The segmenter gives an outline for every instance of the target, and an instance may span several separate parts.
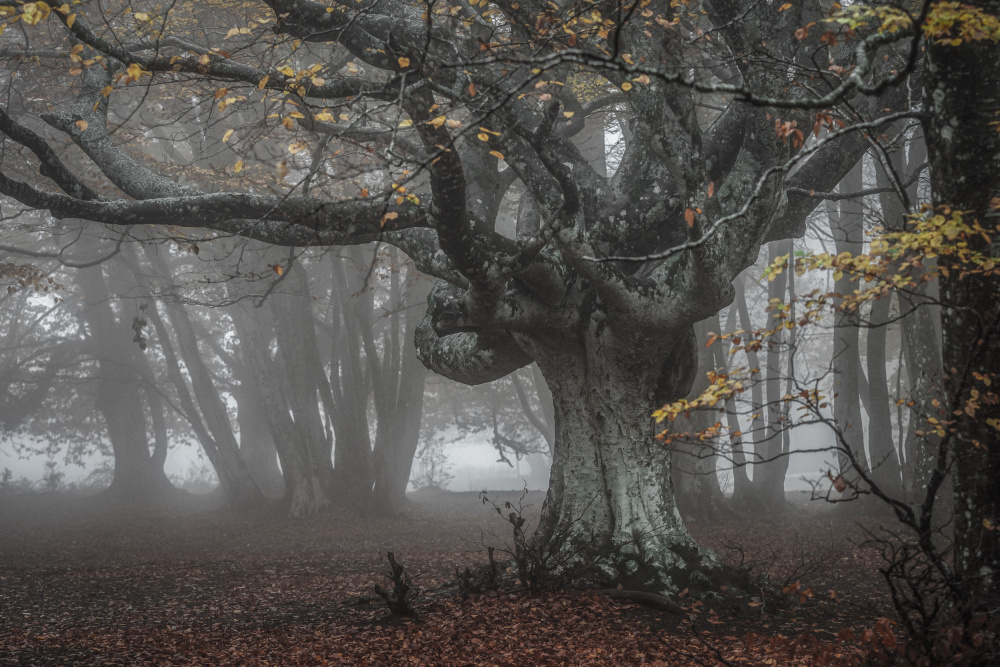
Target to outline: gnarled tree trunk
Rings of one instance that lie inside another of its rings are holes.
[[[686,332],[672,338],[655,334],[643,340],[615,340],[596,317],[577,341],[562,341],[557,347],[528,344],[552,393],[555,412],[555,442],[549,488],[535,539],[567,560],[593,561],[605,577],[633,586],[672,592],[706,583],[692,573],[722,572],[718,558],[697,546],[689,534],[678,512],[671,479],[671,451],[654,437],[661,430],[650,416],[655,406],[687,395],[697,364],[693,333]]]

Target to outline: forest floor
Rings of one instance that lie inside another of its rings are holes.
[[[847,664],[864,650],[858,641],[840,641],[850,628],[859,636],[890,610],[878,570],[880,552],[864,545],[866,531],[889,520],[796,503],[786,515],[771,522],[732,518],[713,525],[690,521],[691,533],[731,562],[765,574],[780,588],[790,583],[796,591],[745,609],[713,608],[679,599],[687,610],[680,616],[590,594],[569,591],[530,596],[522,592],[491,593],[467,598],[427,594],[417,599],[415,619],[394,618],[371,590],[389,569],[382,555],[391,550],[426,591],[455,578],[455,567],[485,563],[484,542],[501,543],[507,524],[472,493],[414,493],[412,506],[400,520],[358,518],[331,511],[305,519],[290,519],[275,509],[246,514],[227,511],[210,497],[191,496],[170,510],[124,512],[107,508],[97,498],[55,494],[0,495],[0,665],[223,665],[592,665]],[[526,501],[536,515],[543,494],[531,493]],[[515,502],[520,493],[490,494]]]

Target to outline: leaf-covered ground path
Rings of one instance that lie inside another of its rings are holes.
[[[419,496],[406,518],[391,520],[351,517],[332,511],[308,519],[290,520],[274,510],[241,515],[215,507],[210,499],[193,497],[173,509],[130,513],[109,510],[92,498],[34,494],[0,496],[0,664],[29,665],[237,664],[242,665],[577,665],[790,664],[845,663],[858,654],[857,646],[836,639],[842,629],[870,627],[885,610],[876,572],[878,554],[857,546],[865,537],[853,519],[834,514],[794,513],[780,523],[758,524],[736,519],[713,526],[691,525],[697,537],[732,560],[770,573],[774,583],[799,581],[798,589],[772,614],[770,599],[748,609],[713,609],[683,600],[688,612],[682,618],[592,595],[569,592],[533,597],[520,593],[487,595],[471,598],[427,596],[417,601],[417,619],[396,620],[379,601],[368,602],[374,581],[387,569],[379,554],[391,550],[426,590],[454,578],[454,566],[482,562],[481,543],[503,537],[503,523],[470,493]],[[528,501],[539,507],[542,494],[532,494]]]

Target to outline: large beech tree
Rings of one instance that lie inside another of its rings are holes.
[[[489,382],[536,361],[554,398],[555,435],[550,486],[535,539],[560,550],[566,562],[602,560],[610,577],[667,591],[703,582],[691,573],[719,570],[718,559],[692,542],[675,507],[667,448],[657,443],[651,413],[658,404],[687,395],[698,365],[693,325],[732,302],[734,278],[756,259],[761,243],[798,235],[818,200],[809,193],[830,191],[869,148],[870,137],[905,115],[907,59],[916,53],[901,42],[824,22],[831,5],[809,0],[791,3],[697,2],[455,2],[266,0],[258,3],[119,4],[82,2],[65,12],[0,0],[25,27],[2,38],[37,59],[12,63],[13,80],[0,110],[0,129],[5,137],[0,192],[32,208],[124,227],[154,224],[201,228],[287,246],[350,245],[379,241],[397,246],[436,281],[415,338],[418,357],[433,371],[468,384]],[[143,149],[148,119],[156,115],[161,138],[180,99],[238,133],[202,138],[201,150],[233,159],[225,186],[207,192],[181,156],[150,158]],[[594,166],[572,141],[590,114],[613,110],[627,144],[612,174]],[[515,237],[497,232],[504,196],[519,197]],[[273,155],[286,142],[293,157]]]

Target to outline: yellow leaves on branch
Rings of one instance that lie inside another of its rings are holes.
[[[150,74],[144,71],[140,65],[136,63],[132,63],[126,68],[127,76],[126,83],[134,82],[139,80],[143,74]]]
[[[906,231],[887,233],[879,230],[871,239],[868,253],[853,255],[849,253],[808,253],[794,259],[794,270],[798,276],[810,271],[831,271],[835,280],[846,277],[863,284],[851,294],[820,293],[816,291],[805,295],[806,313],[797,323],[801,326],[817,319],[823,311],[833,306],[842,311],[857,311],[866,303],[889,295],[892,290],[910,289],[922,282],[928,282],[942,276],[966,280],[995,279],[1000,273],[998,259],[976,249],[979,239],[985,241],[984,247],[988,248],[995,232],[985,229],[976,220],[969,221],[963,212],[945,207],[935,210],[926,204],[920,213],[912,216]],[[788,269],[788,255],[779,258],[764,270],[764,277],[772,281],[783,271]],[[924,262],[931,259],[938,260],[929,266]]]
[[[970,4],[950,1],[933,3],[921,28],[924,36],[941,44],[958,46],[964,41],[1000,40],[1000,18]],[[828,20],[843,25],[852,30],[872,26],[881,34],[899,34],[912,30],[912,18],[910,14],[898,8],[888,5],[872,6],[853,4],[843,8]]]
[[[40,1],[38,2],[27,3],[22,6],[21,20],[28,25],[36,25],[48,18],[51,12],[51,7],[45,2]]]

